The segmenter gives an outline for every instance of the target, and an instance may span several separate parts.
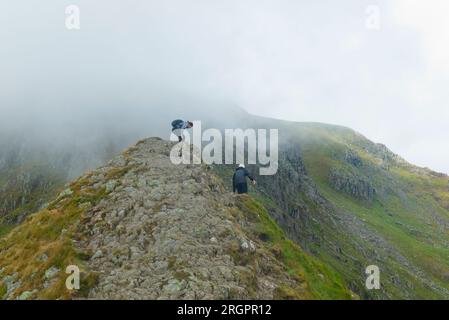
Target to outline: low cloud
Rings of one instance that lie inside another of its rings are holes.
[[[209,115],[226,114],[232,119],[232,112],[225,110],[230,106],[239,106],[254,114],[299,121],[315,121],[333,123],[351,127],[377,142],[382,142],[411,162],[449,173],[449,154],[440,143],[449,139],[446,122],[449,115],[445,105],[449,98],[444,85],[449,79],[449,29],[444,14],[447,4],[438,0],[425,3],[412,0],[378,1],[352,0],[341,3],[326,1],[179,1],[130,1],[107,0],[48,1],[37,5],[29,0],[0,5],[0,88],[0,124],[3,137],[12,132],[34,138],[40,137],[49,144],[54,140],[94,141],[94,137],[111,136],[127,140],[162,133],[172,118],[184,117],[198,120]],[[65,7],[76,4],[80,9],[80,30],[67,30],[65,24]],[[367,6],[378,6],[381,21],[379,30],[366,29]]]

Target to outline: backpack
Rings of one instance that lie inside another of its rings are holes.
[[[184,121],[179,119],[172,121],[172,123],[171,124],[174,129],[178,129],[182,128],[182,127],[184,123]]]

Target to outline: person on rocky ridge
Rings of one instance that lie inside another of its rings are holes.
[[[193,122],[189,121],[186,121],[179,119],[172,121],[172,131],[178,138],[178,139],[180,143],[183,139],[183,130],[188,129],[193,127]]]
[[[247,177],[251,180],[253,185],[255,185],[257,181],[253,178],[245,167],[244,164],[240,164],[236,169],[233,176],[233,191],[235,194],[236,190],[238,194],[243,194],[248,192],[247,180],[246,179]]]

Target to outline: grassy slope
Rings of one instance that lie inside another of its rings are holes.
[[[12,297],[16,298],[26,291],[31,292],[37,289],[31,298],[46,299],[66,299],[76,296],[84,296],[95,282],[96,274],[86,271],[83,261],[86,257],[84,253],[78,252],[71,242],[86,208],[95,205],[107,195],[103,190],[97,190],[90,188],[81,188],[87,184],[86,179],[80,179],[70,184],[71,195],[61,197],[50,204],[49,208],[28,216],[23,223],[14,228],[6,235],[0,238],[0,268],[3,276],[16,274],[15,282],[20,281],[20,287],[14,291]],[[70,265],[77,265],[81,271],[81,288],[85,289],[77,292],[66,290],[65,281],[68,276],[65,272],[65,268]],[[44,287],[46,280],[45,271],[54,266],[60,270],[48,287]],[[0,286],[5,286],[0,280]],[[5,298],[3,293],[0,298]],[[47,257],[42,259],[43,255]]]
[[[269,215],[265,207],[251,196],[241,196],[242,201],[238,207],[245,213],[254,217],[257,221],[256,230],[250,230],[256,233],[260,239],[264,239],[266,245],[283,263],[291,276],[297,277],[305,280],[309,294],[307,298],[316,299],[350,299],[356,296],[347,289],[342,279],[337,273],[320,261],[306,253],[296,244],[287,238],[284,233]],[[299,297],[290,289],[285,292],[280,292],[278,298],[282,299]]]
[[[308,171],[324,196],[338,207],[354,214],[380,234],[398,249],[406,258],[432,278],[436,283],[449,289],[449,251],[448,247],[449,235],[448,230],[441,227],[438,221],[443,220],[449,220],[448,201],[449,194],[447,177],[438,175],[425,170],[420,170],[402,161],[393,161],[386,169],[379,169],[382,163],[378,156],[370,151],[372,144],[351,130],[338,127],[311,124],[298,126],[296,135],[300,141],[305,164]],[[386,190],[385,194],[380,194],[375,201],[370,203],[358,200],[331,188],[329,182],[329,172],[331,168],[340,168],[348,165],[335,156],[342,153],[348,147],[355,151],[363,160],[364,164],[362,168],[355,170],[358,174],[367,176],[378,188]],[[425,289],[417,287],[417,297],[435,297]],[[406,275],[400,270],[401,266],[397,266],[398,275]]]
[[[243,203],[243,211],[246,212],[245,207],[251,207],[250,212],[258,214],[259,218],[262,223],[260,226],[261,230],[259,234],[265,233],[269,234],[270,243],[269,245],[280,253],[284,263],[289,269],[291,274],[296,274],[305,279],[312,293],[311,298],[318,299],[341,299],[358,298],[358,296],[351,291],[347,289],[347,285],[342,276],[341,270],[336,271],[329,262],[329,260],[322,256],[315,257],[309,253],[305,253],[303,249],[296,243],[287,238],[285,233],[272,218],[268,212],[273,209],[278,210],[279,208],[275,202],[265,194],[260,192],[260,188],[253,188],[250,184],[249,189],[249,196]],[[225,183],[226,190],[231,191],[231,186],[229,181],[234,169],[234,165],[214,165],[213,170]]]

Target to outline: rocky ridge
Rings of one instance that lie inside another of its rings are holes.
[[[275,289],[282,285],[296,285],[293,279],[270,270],[282,268],[271,255],[260,252],[258,241],[248,237],[244,230],[244,221],[239,221],[233,214],[236,198],[224,192],[220,182],[207,173],[207,167],[192,165],[173,165],[168,158],[171,143],[155,139],[142,142],[95,173],[90,178],[97,188],[105,187],[111,191],[106,201],[87,213],[82,231],[88,238],[78,244],[94,254],[87,265],[100,274],[98,285],[90,291],[89,298],[112,299],[176,299],[180,298],[191,299],[261,298],[266,299],[273,297]],[[235,254],[254,258],[257,262],[255,266],[235,264]],[[109,170],[125,168],[127,173],[116,179],[105,179]]]
[[[173,165],[168,157],[173,144],[155,137],[140,142],[98,169],[88,173],[72,183],[45,209],[29,217],[0,242],[0,287],[3,286],[3,298],[10,299],[60,298],[119,299],[306,299],[327,295],[314,290],[314,286],[329,287],[337,297],[350,298],[351,294],[328,269],[303,253],[299,247],[288,240],[270,218],[265,210],[249,196],[236,196],[225,190],[220,179],[205,165]],[[66,274],[62,271],[70,264],[79,265],[82,272],[80,292],[68,292],[65,286]],[[315,282],[309,280],[303,267],[313,268]],[[21,260],[13,260],[19,254]],[[20,235],[27,238],[17,240]]]

